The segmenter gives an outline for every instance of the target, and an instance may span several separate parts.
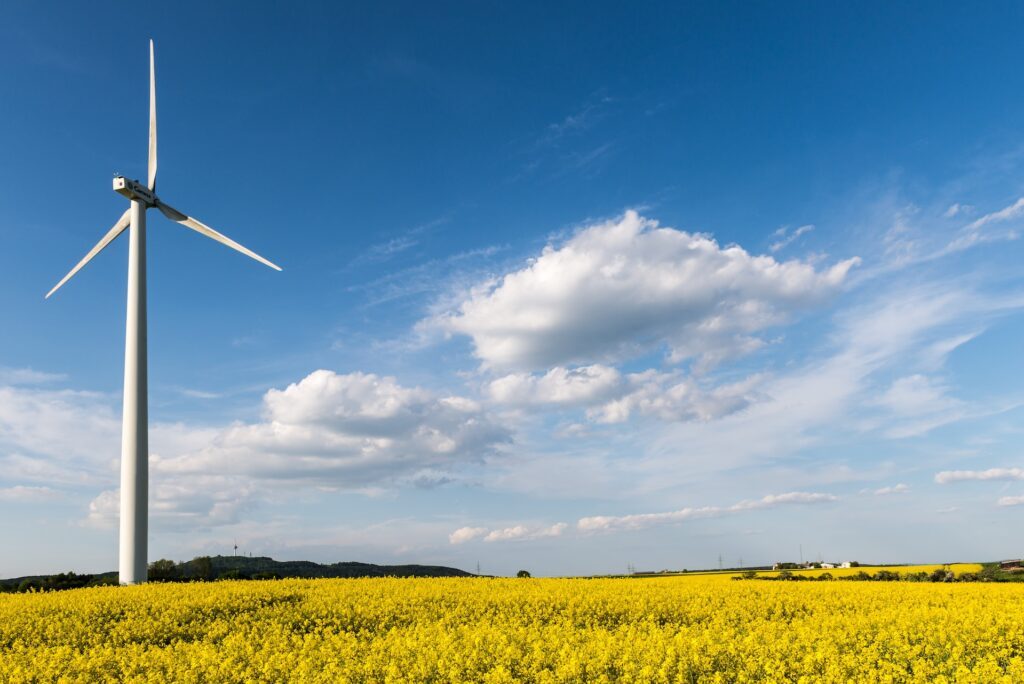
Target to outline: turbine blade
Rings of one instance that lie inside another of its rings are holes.
[[[153,39],[150,39],[150,109],[149,132],[148,167],[148,186],[150,190],[155,190],[157,167],[157,134],[156,111],[155,65]]]
[[[201,234],[217,241],[258,261],[278,271],[282,271],[280,267],[199,221],[182,213],[158,199],[157,205],[163,214],[170,219]]]
[[[45,298],[49,298],[54,293],[94,257],[116,238],[119,234],[127,228],[130,224],[131,209],[128,209],[120,218],[108,232],[64,278],[46,294]]]

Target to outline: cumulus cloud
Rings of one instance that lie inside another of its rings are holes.
[[[944,471],[937,473],[934,477],[935,483],[944,484],[965,481],[1002,481],[1024,480],[1024,469],[1012,467],[1010,468],[993,468],[985,470],[970,470]]]
[[[489,543],[507,541],[520,541],[531,540],[561,536],[569,528],[568,524],[560,522],[550,525],[530,525],[520,524],[503,528],[491,529],[484,527],[463,527],[456,530],[449,535],[449,544],[456,545],[479,539]]]
[[[0,386],[0,471],[5,479],[26,484],[50,485],[95,483],[103,479],[119,455],[120,416],[103,396],[94,393],[11,386]]]
[[[575,407],[588,407],[587,416],[592,421],[606,424],[621,423],[637,415],[669,421],[711,420],[745,408],[759,396],[757,388],[763,380],[763,376],[755,375],[741,381],[708,388],[702,383],[679,372],[664,373],[652,370],[624,375],[614,368],[601,365],[572,368],[557,367],[544,374],[514,373],[497,378],[486,385],[486,392],[493,402],[522,408]]]
[[[484,542],[490,542],[516,540],[526,540],[561,536],[568,527],[567,523],[557,523],[553,525],[545,527],[533,527],[521,525],[500,529],[490,531],[484,538]]]
[[[528,525],[520,524],[504,528],[490,529],[483,527],[463,527],[456,530],[449,535],[449,543],[455,545],[482,538],[483,542],[522,541],[561,536],[570,527],[565,523],[560,522],[549,526],[541,525]]]
[[[159,478],[149,484],[149,509],[151,518],[163,529],[196,530],[237,523],[243,519],[242,513],[256,505],[255,496],[259,490],[252,483],[236,477],[211,474],[170,478]],[[117,523],[120,507],[120,489],[104,490],[90,501],[86,518],[83,523],[88,526],[102,528],[113,528]]]
[[[588,417],[601,423],[621,423],[635,414],[657,418],[671,422],[706,421],[734,413],[748,406],[760,396],[757,388],[763,382],[763,377],[758,375],[752,376],[742,381],[706,389],[691,378],[686,378],[674,373],[669,374],[648,371],[629,375],[628,380],[630,391],[622,396],[588,411]]]
[[[484,535],[488,532],[488,529],[483,527],[470,527],[468,526],[457,529],[449,535],[449,543],[455,545],[471,541]]]
[[[162,528],[204,527],[236,523],[247,509],[289,491],[312,487],[368,493],[391,487],[437,487],[455,479],[458,468],[480,462],[510,438],[509,430],[495,423],[477,401],[400,385],[394,378],[357,373],[345,375],[320,370],[287,387],[266,392],[263,419],[217,427],[156,423],[150,426],[150,507],[154,524]],[[6,481],[15,486],[0,489],[0,499],[24,501],[47,496],[51,486],[89,501],[84,523],[102,528],[115,523],[119,504],[116,487],[120,452],[120,416],[113,397],[91,393],[0,385],[0,468]]]
[[[541,375],[522,373],[509,374],[491,381],[487,387],[487,393],[492,400],[499,403],[522,406],[559,404],[564,405],[584,405],[606,400],[619,393],[624,384],[622,376],[616,369],[601,365],[591,365],[570,369],[563,367],[556,367]]]
[[[472,338],[476,356],[488,367],[528,370],[633,357],[666,346],[673,362],[695,357],[705,365],[757,347],[759,333],[835,292],[859,258],[845,260],[821,272],[799,259],[780,262],[769,256],[754,256],[737,246],[722,247],[709,237],[664,227],[629,210],[622,217],[586,228],[559,246],[549,245],[525,267],[474,289],[451,311],[434,317],[428,324]]]
[[[603,532],[621,530],[633,530],[703,518],[720,517],[730,514],[754,510],[773,508],[784,505],[799,504],[815,504],[836,501],[837,497],[831,494],[807,492],[790,492],[776,495],[768,495],[760,499],[742,501],[727,507],[716,506],[690,507],[668,512],[637,514],[622,516],[594,516],[582,518],[577,523],[578,529],[583,532]]]
[[[168,474],[202,473],[243,474],[262,479],[306,481],[355,488],[375,484],[396,484],[404,479],[436,483],[448,468],[480,460],[509,438],[508,431],[491,421],[476,402],[462,397],[436,395],[423,389],[401,387],[394,378],[358,373],[343,375],[320,369],[282,390],[272,389],[264,395],[265,421],[249,424],[238,424],[225,428],[204,448],[175,456],[154,459],[154,470]]]

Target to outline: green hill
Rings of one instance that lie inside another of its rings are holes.
[[[321,564],[309,561],[278,561],[268,557],[216,556],[199,558],[174,564],[173,569],[164,566],[163,574],[151,569],[150,579],[163,578],[177,580],[245,579],[250,578],[263,579],[276,577],[313,578],[403,577],[472,577],[471,573],[449,567],[412,564],[404,565],[380,565],[356,562],[341,562],[330,564]],[[69,572],[52,575],[25,576],[0,580],[0,591],[24,591],[30,588],[53,590],[74,588],[104,584],[117,584],[117,571],[112,571],[92,575]]]

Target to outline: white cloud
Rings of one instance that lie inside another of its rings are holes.
[[[708,421],[740,411],[755,401],[759,395],[757,388],[765,378],[755,375],[738,382],[721,385],[710,389],[705,389],[691,378],[683,378],[676,374],[663,374],[652,371],[628,375],[628,381],[631,391],[623,396],[589,411],[588,416],[597,422],[609,424],[623,422],[635,414],[653,417],[672,422],[696,421]]]
[[[878,402],[896,413],[908,415],[920,415],[946,409],[952,406],[956,406],[961,403],[946,396],[946,388],[920,373],[895,380]]]
[[[898,293],[886,292],[884,296],[839,315],[832,338],[836,347],[825,358],[813,356],[795,367],[768,377],[756,388],[759,398],[746,408],[711,422],[674,422],[652,436],[644,450],[643,471],[659,473],[650,485],[661,488],[683,483],[702,473],[731,469],[790,456],[828,439],[838,431],[870,429],[862,408],[880,393],[875,380],[883,369],[908,366],[908,352],[930,342],[937,331],[948,337],[950,324],[992,303],[958,291],[926,288]]]
[[[449,542],[454,545],[461,544],[479,538],[487,533],[489,529],[482,527],[467,527],[457,529],[449,535]]]
[[[282,390],[271,389],[264,397],[266,418],[263,422],[233,425],[224,429],[204,448],[179,455],[154,459],[154,470],[163,474],[212,473],[245,475],[261,479],[311,481],[354,489],[376,484],[395,484],[403,478],[415,479],[427,472],[433,481],[448,468],[479,461],[510,437],[506,429],[494,424],[475,402],[461,397],[439,397],[423,389],[401,387],[394,378],[358,373],[342,375],[321,369]]]
[[[472,338],[476,354],[486,366],[496,368],[544,369],[576,362],[590,362],[629,358],[666,345],[674,362],[695,356],[707,364],[757,347],[757,333],[785,321],[797,311],[820,301],[836,291],[859,258],[847,259],[822,272],[799,260],[780,262],[769,256],[752,256],[738,246],[721,247],[710,237],[666,228],[629,210],[623,217],[585,228],[560,246],[549,245],[528,266],[473,289],[451,313],[437,315],[426,324]]]
[[[0,384],[17,385],[33,385],[49,383],[66,379],[65,374],[56,374],[37,371],[30,368],[18,368],[0,367]]]
[[[25,503],[23,502],[29,502],[50,500],[59,496],[61,494],[50,487],[18,485],[12,487],[0,488],[0,501]]]
[[[237,523],[243,519],[242,513],[256,505],[256,493],[267,496],[268,492],[258,490],[253,483],[240,478],[215,474],[174,477],[152,478],[149,488],[149,509],[151,520],[163,530],[172,529],[198,531],[212,527]],[[104,490],[90,501],[84,525],[108,529],[116,526],[120,508],[120,489]]]
[[[560,522],[550,525],[532,525],[518,524],[513,526],[491,530],[484,527],[463,527],[456,530],[449,535],[449,544],[458,545],[481,538],[485,542],[489,543],[507,541],[521,541],[541,539],[561,536],[569,527],[566,523]]]
[[[527,540],[561,536],[568,527],[567,523],[557,523],[550,526],[543,527],[533,527],[521,525],[500,529],[492,530],[485,536],[483,541],[488,542],[519,540]]]
[[[87,516],[85,522],[88,525],[98,527],[111,527],[117,523],[119,512],[119,490],[108,490],[102,492],[98,495],[89,503]]]
[[[908,485],[901,483],[891,486],[887,486],[873,490],[871,493],[877,496],[884,496],[907,493],[911,489]]]
[[[997,504],[999,506],[1004,507],[1024,505],[1024,496],[1005,496],[998,499]]]
[[[814,230],[815,226],[808,224],[799,227],[787,236],[787,228],[781,228],[773,234],[781,239],[775,242],[770,245],[770,251],[774,253],[779,251],[787,246],[804,234]]]
[[[877,404],[887,409],[896,416],[896,423],[885,432],[888,437],[898,438],[916,436],[942,425],[962,418],[966,412],[963,402],[948,395],[947,387],[933,379],[920,374],[916,374],[896,379],[878,400]]]
[[[493,401],[504,404],[524,406],[557,404],[568,405],[590,404],[606,400],[620,393],[624,381],[616,369],[601,365],[592,365],[570,369],[557,366],[541,376],[524,373],[509,374],[491,381],[487,387],[487,393]]]
[[[623,375],[614,368],[599,365],[569,369],[559,366],[543,374],[515,373],[503,376],[487,384],[486,391],[493,402],[516,407],[546,408],[556,406],[566,408],[582,406],[588,407],[587,416],[590,420],[605,424],[621,423],[637,415],[669,421],[711,420],[745,408],[758,397],[757,387],[765,378],[755,375],[738,382],[711,387],[679,372],[663,373],[653,370]]]
[[[747,511],[773,508],[781,505],[826,503],[836,501],[837,497],[832,494],[804,492],[791,492],[777,495],[769,495],[757,500],[745,500],[727,507],[707,506],[696,508],[689,507],[673,511],[657,513],[637,514],[622,516],[594,516],[582,518],[576,523],[579,530],[585,532],[603,532],[619,530],[636,530],[659,525],[677,523],[694,519],[716,517]]]
[[[949,242],[936,256],[940,256],[970,248],[977,244],[999,240],[1012,240],[1018,237],[1017,231],[1011,229],[996,234],[982,229],[993,224],[1003,223],[1024,217],[1024,196],[1012,204],[1000,210],[982,216],[964,227],[956,238]]]
[[[0,386],[0,469],[5,479],[42,485],[94,483],[106,476],[119,454],[120,417],[106,397],[93,393],[62,390],[47,390],[31,387]]]
[[[970,209],[970,205],[962,205],[959,203],[955,203],[950,205],[942,215],[946,218],[952,218]]]
[[[984,226],[989,224],[1009,221],[1024,216],[1024,197],[1016,200],[1013,204],[1002,209],[985,215],[967,225],[965,229],[974,231]]]
[[[1024,480],[1024,469],[1012,467],[1010,468],[995,468],[984,470],[970,470],[944,471],[937,473],[934,477],[936,483],[943,484],[965,481],[1001,481]]]
[[[588,435],[548,448],[539,439],[529,453],[520,447],[503,462],[494,461],[488,471],[488,485],[500,489],[553,497],[602,496],[614,501],[636,497],[657,498],[670,508],[674,490],[691,487],[694,481],[720,481],[723,472],[740,473],[757,466],[775,471],[793,457],[828,461],[829,444],[862,439],[865,433],[883,434],[909,421],[894,412],[880,413],[876,400],[889,389],[893,372],[907,373],[939,367],[966,330],[979,330],[979,321],[1014,310],[1023,303],[1009,297],[988,297],[964,288],[961,282],[949,281],[891,288],[835,315],[827,346],[815,347],[750,385],[747,406],[708,420],[674,420],[632,428],[595,425]],[[975,418],[1001,410],[970,405],[970,416]],[[589,409],[591,420],[602,420],[601,405]],[[774,487],[796,487],[793,478],[779,480]],[[516,440],[522,447],[529,437],[521,434]]]
[[[438,395],[422,389],[402,387],[392,378],[356,373],[347,376],[320,370],[284,389],[267,391],[264,401],[265,420],[217,427],[156,423],[150,426],[151,509],[155,525],[163,527],[201,527],[235,523],[247,508],[303,486],[328,487],[369,495],[388,487],[434,487],[453,480],[457,469],[480,462],[511,437],[507,429],[496,424],[476,401],[463,397]],[[19,486],[0,491],[5,500],[41,497],[50,486],[60,485],[74,496],[92,495],[85,523],[103,527],[116,522],[118,503],[116,488],[120,450],[120,419],[114,398],[92,393],[0,386],[0,464],[4,479]]]

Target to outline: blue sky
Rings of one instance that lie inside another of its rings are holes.
[[[117,240],[49,301],[41,297],[103,234],[125,208],[109,184],[113,173],[145,177],[148,37],[156,41],[161,197],[284,267],[279,274],[150,213],[151,559],[243,551],[283,558],[439,563],[496,573],[560,574],[709,566],[805,558],[940,562],[1017,557],[1024,491],[1022,378],[1024,181],[1024,15],[1010,3],[967,8],[930,3],[844,7],[707,3],[703,5],[499,4],[263,7],[249,3],[126,8],[26,3],[0,7],[0,185],[0,542],[0,575],[116,568],[116,525],[127,240]]]

